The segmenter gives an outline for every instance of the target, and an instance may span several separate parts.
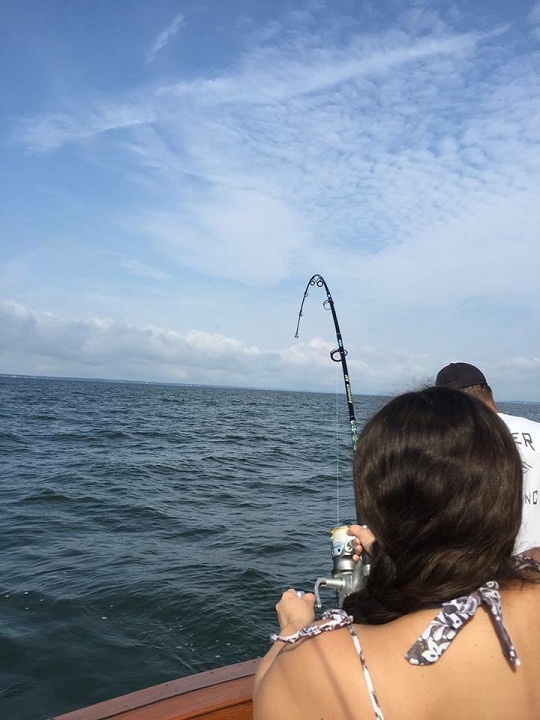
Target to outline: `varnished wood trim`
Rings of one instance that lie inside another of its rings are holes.
[[[103,702],[53,718],[53,720],[143,720],[189,720],[196,718],[208,720],[252,720],[251,700],[253,677],[260,659],[255,659],[168,682]]]

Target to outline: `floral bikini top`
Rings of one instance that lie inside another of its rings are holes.
[[[500,641],[503,652],[513,667],[519,667],[520,661],[504,625],[502,616],[501,597],[498,583],[490,580],[473,593],[444,603],[439,612],[403,657],[412,665],[429,665],[437,662],[466,623],[473,618],[479,606],[483,603],[487,606],[497,635]],[[384,720],[383,712],[378,702],[360,642],[353,625],[353,617],[340,609],[333,609],[325,612],[322,617],[323,623],[316,625],[309,625],[291,635],[283,636],[271,634],[271,642],[280,641],[287,643],[294,643],[302,639],[312,637],[328,631],[346,627],[351,635],[362,669],[374,713],[377,720]],[[520,558],[517,566],[519,570],[535,570],[540,572],[540,563],[530,558]]]

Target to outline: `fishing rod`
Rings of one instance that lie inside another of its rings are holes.
[[[331,578],[318,577],[313,588],[316,599],[316,607],[320,609],[322,605],[320,598],[319,589],[324,586],[336,590],[338,606],[341,607],[345,598],[352,593],[361,589],[365,583],[365,579],[369,571],[369,562],[366,554],[362,553],[361,559],[357,561],[352,560],[354,553],[353,538],[347,534],[348,523],[343,523],[334,527],[331,532],[331,552],[333,563],[332,574]],[[298,340],[300,321],[303,315],[303,307],[311,286],[324,287],[327,297],[323,304],[324,308],[331,311],[335,329],[338,347],[330,352],[330,357],[332,361],[341,363],[342,367],[350,424],[353,453],[358,439],[358,432],[353,402],[352,392],[346,360],[347,352],[344,347],[333,299],[327,284],[321,274],[315,274],[310,279],[307,284],[299,311],[295,336]]]
[[[315,274],[310,279],[306,287],[298,316],[295,338],[298,339],[300,322],[303,315],[303,310],[304,304],[309,292],[309,288],[313,286],[324,287],[328,298],[323,303],[323,307],[330,310],[332,314],[338,345],[338,347],[330,352],[330,357],[332,361],[341,363],[342,367],[346,395],[350,422],[350,429],[353,448],[353,452],[355,450],[358,437],[358,433],[351,388],[346,360],[347,352],[344,347],[335,308],[333,299],[326,282],[320,274]]]

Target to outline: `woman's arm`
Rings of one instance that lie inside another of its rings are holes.
[[[294,589],[289,589],[283,595],[276,607],[280,628],[280,634],[284,635],[291,634],[314,621],[314,606],[315,598],[313,594],[309,593],[299,598]],[[355,552],[353,559],[358,560],[364,550],[369,553],[375,538],[372,532],[368,528],[355,524],[348,527],[348,534],[355,538],[354,548]],[[285,645],[277,640],[260,662],[255,678],[255,689],[259,685],[272,663]]]
[[[294,589],[289,589],[283,595],[276,607],[281,635],[289,635],[314,622],[314,608],[315,596],[309,593],[299,598]],[[254,705],[262,712],[258,702],[261,686],[271,666],[285,646],[285,643],[276,641],[261,661],[256,672],[253,691]],[[351,525],[347,533],[355,538],[354,547],[355,554],[353,559],[358,560],[364,550],[369,553],[375,538],[370,530],[359,525]],[[258,718],[264,715],[257,715]],[[271,705],[275,708],[275,703]]]
[[[280,634],[285,635],[292,634],[297,631],[313,622],[315,617],[314,609],[315,597],[312,593],[308,593],[301,597],[299,597],[294,589],[288,589],[282,596],[276,607],[280,631]],[[284,643],[278,641],[275,642],[261,661],[256,672],[254,684],[254,698],[261,682],[268,670],[279,653],[284,648]]]

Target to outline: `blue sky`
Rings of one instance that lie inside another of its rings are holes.
[[[304,288],[311,275],[321,272],[332,290],[348,356],[353,393],[394,393],[430,380],[442,365],[459,359],[480,365],[499,399],[540,400],[540,183],[540,2],[315,0],[311,2],[124,0],[4,0],[0,48],[0,175],[2,206],[0,253],[0,372],[327,390],[340,386],[339,370],[327,355],[335,346],[331,316],[322,309],[323,291],[311,289],[297,341],[293,335]]]

